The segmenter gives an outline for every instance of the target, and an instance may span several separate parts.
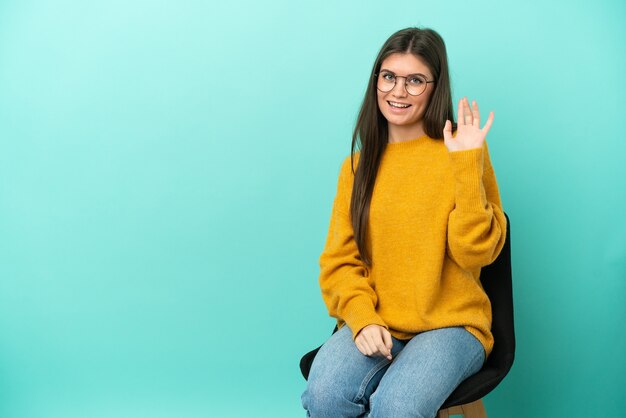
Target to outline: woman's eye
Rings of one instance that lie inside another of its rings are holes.
[[[389,73],[384,73],[383,76],[384,79],[388,80],[392,80],[394,79],[394,75]]]
[[[410,79],[410,83],[415,84],[420,84],[424,82],[420,77],[413,77]]]

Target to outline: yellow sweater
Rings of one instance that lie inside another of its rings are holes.
[[[491,331],[491,304],[479,280],[481,268],[493,262],[499,254],[504,244],[507,226],[486,141],[482,148],[450,152],[441,140],[423,136],[406,142],[387,144],[377,176],[371,202],[367,239],[367,246],[372,258],[371,270],[362,263],[356,245],[349,214],[353,179],[349,154],[342,162],[325,246],[319,260],[320,268],[319,285],[330,316],[335,317],[339,328],[346,324],[351,328],[353,339],[365,325],[376,324],[386,327],[393,336],[399,339],[409,339],[423,331],[452,326],[463,326],[483,344],[486,359],[492,351],[494,341]],[[355,170],[360,153],[355,152]]]

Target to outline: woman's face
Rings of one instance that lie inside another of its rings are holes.
[[[385,93],[377,89],[377,100],[379,108],[384,116],[388,121],[389,125],[401,125],[406,128],[421,126],[423,122],[423,117],[429,102],[434,87],[434,83],[428,83],[424,92],[417,96],[409,95],[405,88],[406,78],[396,78],[396,84],[393,89]],[[425,76],[428,81],[433,80],[433,76],[429,69],[421,59],[410,53],[393,53],[383,60],[379,73],[385,70],[393,72],[396,76],[407,76],[410,74],[421,74]],[[389,102],[411,105],[407,108],[394,108]]]

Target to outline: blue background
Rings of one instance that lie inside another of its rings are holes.
[[[317,282],[319,257],[325,240],[341,160],[349,154],[351,134],[375,56],[385,39],[398,29],[416,25],[435,28],[447,42],[455,102],[464,95],[477,100],[484,115],[494,109],[496,118],[488,139],[504,207],[511,219],[517,346],[516,362],[504,382],[484,400],[490,417],[581,417],[619,415],[624,411],[626,258],[624,109],[626,62],[626,5],[623,1],[431,2],[286,2],[120,1],[3,1],[0,5],[0,417],[304,417],[299,396],[306,386],[298,367],[299,357],[328,338],[334,323],[325,310]]]

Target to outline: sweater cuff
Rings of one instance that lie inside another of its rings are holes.
[[[484,164],[484,159],[483,147],[466,150],[449,152],[450,159],[455,182],[455,196],[456,208],[463,211],[483,211],[487,208],[488,204],[482,179]]]
[[[378,324],[388,329],[388,327],[382,319],[376,312],[370,298],[365,295],[360,295],[350,300],[344,310],[343,319],[350,328],[352,332],[353,341],[359,332],[366,326],[372,324]]]

